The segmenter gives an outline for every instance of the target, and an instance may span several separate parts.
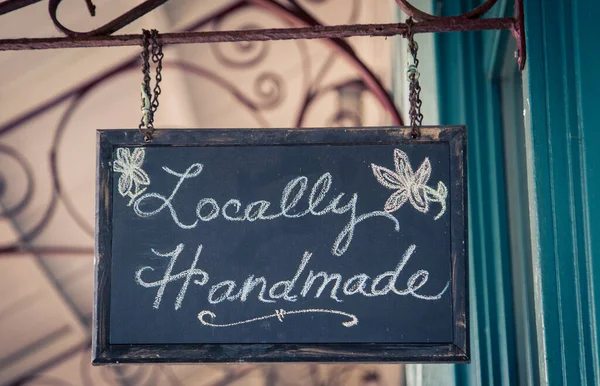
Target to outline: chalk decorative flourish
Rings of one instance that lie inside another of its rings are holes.
[[[386,212],[393,212],[400,209],[408,200],[414,208],[423,213],[427,213],[430,208],[430,202],[437,202],[441,204],[441,209],[434,219],[437,220],[445,213],[446,207],[447,189],[443,182],[438,182],[437,190],[426,185],[430,177],[432,168],[428,157],[425,159],[416,172],[413,172],[409,159],[406,153],[396,148],[394,152],[395,172],[381,166],[371,164],[372,170],[378,182],[387,188],[396,190],[388,199],[383,207]]]
[[[205,320],[205,316],[210,316],[211,320],[215,320],[216,314],[210,311],[206,310],[201,311],[198,315],[198,319],[203,325],[213,327],[229,327],[263,320],[272,318],[276,318],[281,322],[283,322],[286,315],[313,313],[323,313],[336,314],[348,317],[350,320],[341,323],[343,326],[348,328],[358,324],[358,319],[355,315],[341,311],[325,309],[306,309],[290,311],[287,311],[283,309],[278,309],[272,314],[236,322],[225,324],[215,324]]]
[[[127,148],[118,148],[116,151],[116,157],[113,168],[114,172],[122,173],[118,181],[118,190],[120,195],[124,197],[130,197],[129,206],[133,203],[136,198],[146,190],[146,186],[150,185],[150,180],[147,174],[141,167],[143,163],[146,151],[142,148],[137,148],[132,152]]]

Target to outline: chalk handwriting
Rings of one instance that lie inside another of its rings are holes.
[[[202,249],[202,245],[198,246],[191,268],[174,275],[171,274],[178,257],[184,248],[184,244],[179,244],[174,250],[163,254],[152,249],[152,252],[159,257],[172,257],[162,279],[152,282],[145,282],[142,278],[142,273],[148,270],[154,271],[154,268],[147,266],[140,269],[136,272],[135,277],[137,284],[147,288],[155,287],[159,287],[153,305],[155,309],[159,308],[164,292],[168,283],[184,279],[184,281],[175,302],[175,311],[180,308],[188,288],[192,276],[197,275],[201,276],[200,280],[194,280],[194,284],[205,285],[209,278],[207,273],[200,269],[195,269]]]
[[[353,193],[345,200],[346,193],[340,193],[330,198],[329,202],[325,206],[325,199],[331,188],[333,181],[331,173],[323,173],[309,191],[306,208],[302,210],[297,209],[308,188],[308,178],[302,175],[290,181],[283,189],[278,209],[274,212],[272,208],[272,203],[265,200],[260,200],[249,203],[244,209],[240,200],[236,198],[230,199],[220,206],[214,198],[203,198],[198,201],[194,211],[195,220],[189,220],[190,216],[187,212],[183,215],[189,219],[183,222],[173,202],[184,181],[200,176],[204,165],[196,163],[187,168],[183,173],[176,172],[165,166],[161,169],[171,175],[177,177],[177,181],[168,197],[158,193],[146,193],[137,198],[133,206],[135,213],[139,216],[145,218],[155,216],[164,210],[168,211],[175,224],[182,229],[192,229],[197,227],[200,222],[208,222],[220,217],[228,221],[244,222],[265,221],[274,220],[281,217],[291,219],[303,217],[308,215],[321,216],[329,213],[348,216],[348,221],[336,238],[331,249],[332,255],[340,256],[344,254],[350,246],[357,225],[368,219],[378,217],[387,219],[391,221],[395,231],[399,231],[399,222],[395,217],[386,211],[373,211],[362,214],[357,214],[358,200],[358,193]]]
[[[344,302],[342,296],[358,295],[368,297],[375,297],[389,295],[412,296],[419,299],[430,301],[440,299],[449,288],[450,280],[442,290],[432,295],[423,294],[421,290],[429,280],[429,272],[422,269],[415,272],[407,279],[405,287],[399,290],[397,283],[408,261],[415,254],[416,246],[412,244],[403,254],[395,268],[378,275],[373,279],[365,273],[360,273],[345,280],[340,273],[310,270],[307,275],[303,274],[313,254],[305,252],[292,279],[275,282],[269,287],[267,280],[263,276],[257,277],[251,273],[240,287],[234,280],[228,279],[211,285],[207,298],[209,303],[218,304],[227,301],[231,302],[238,301],[244,303],[253,295],[259,302],[272,303],[277,301],[296,302],[298,298],[320,298],[323,294],[338,302]],[[209,284],[209,273],[197,267],[200,255],[203,249],[202,245],[198,246],[192,263],[189,269],[173,274],[173,270],[178,258],[185,248],[185,244],[178,244],[174,250],[164,253],[152,250],[156,256],[170,258],[168,266],[159,279],[152,281],[144,280],[156,270],[150,266],[144,266],[135,273],[135,279],[137,284],[146,288],[158,287],[153,306],[159,309],[167,284],[182,281],[175,303],[175,311],[180,308],[189,290],[189,283],[202,287]],[[303,276],[304,284],[299,284]],[[295,293],[297,283],[299,291]]]
[[[181,172],[163,165],[162,170],[173,178],[173,184],[166,194],[146,191],[150,183],[149,177],[141,168],[145,156],[143,148],[130,149],[118,148],[113,170],[121,174],[118,183],[118,191],[124,197],[129,197],[135,214],[142,218],[149,218],[160,214],[168,216],[178,228],[185,230],[198,229],[205,223],[221,219],[231,222],[251,222],[331,215],[344,216],[344,225],[333,241],[330,251],[333,256],[342,256],[350,246],[358,225],[370,218],[382,218],[391,221],[394,231],[399,232],[399,220],[392,214],[408,202],[419,212],[428,213],[432,202],[440,203],[441,208],[435,219],[439,219],[446,211],[447,188],[442,181],[438,182],[437,191],[426,185],[432,172],[428,157],[414,173],[406,152],[394,149],[395,171],[373,164],[371,169],[377,181],[384,187],[395,190],[384,205],[383,210],[359,213],[359,193],[332,192],[334,177],[327,171],[312,182],[305,176],[297,176],[282,187],[280,200],[276,203],[262,199],[246,202],[238,197],[225,198],[222,203],[211,197],[199,197],[192,207],[184,207],[176,197],[186,186],[198,189],[190,180],[200,181],[205,165],[195,162]],[[417,245],[410,245],[404,252],[398,251],[399,259],[395,267],[377,275],[360,272],[353,275],[310,269],[313,253],[305,251],[292,276],[278,281],[255,272],[237,281],[230,278],[220,278],[216,280],[200,267],[204,246],[198,244],[192,259],[182,258],[187,247],[183,242],[168,251],[150,249],[159,260],[161,269],[151,265],[143,266],[134,273],[135,281],[142,288],[156,289],[152,308],[159,309],[164,300],[167,287],[178,291],[172,303],[176,311],[182,307],[187,296],[206,296],[206,301],[213,306],[227,302],[244,303],[255,300],[261,303],[295,303],[303,299],[322,298],[342,304],[347,297],[411,296],[424,301],[435,301],[442,298],[451,285],[449,279],[444,286],[428,284],[430,273],[424,269],[405,273],[409,259],[416,255]],[[287,315],[307,314],[326,314],[339,315],[350,319],[340,323],[347,328],[358,325],[358,316],[340,310],[325,308],[308,308],[289,311],[277,307],[272,314],[222,324],[214,323],[217,314],[209,310],[202,310],[197,316],[202,325],[220,328],[231,327],[274,318],[282,322]]]
[[[198,225],[198,220],[191,224],[184,224],[179,221],[177,214],[172,204],[172,201],[180,188],[183,182],[187,179],[196,177],[201,173],[203,166],[202,164],[193,164],[183,173],[178,173],[165,166],[163,168],[164,171],[174,176],[179,177],[179,179],[173,190],[168,198],[162,195],[155,193],[146,193],[137,199],[134,204],[134,210],[137,215],[144,218],[154,216],[166,208],[168,208],[174,222],[182,229],[189,229],[194,228]],[[155,210],[147,212],[140,209],[140,204],[146,199],[158,199],[162,204]]]

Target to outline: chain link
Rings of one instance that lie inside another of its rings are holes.
[[[412,138],[419,138],[421,135],[421,127],[423,119],[423,115],[421,111],[422,102],[420,98],[421,87],[419,81],[420,74],[418,70],[419,61],[417,57],[418,45],[414,38],[414,33],[412,29],[414,22],[412,18],[409,18],[406,22],[407,28],[406,37],[408,41],[408,52],[411,57],[412,55],[412,63],[410,63],[410,57],[407,59],[407,79],[409,82],[409,100],[410,104],[409,113]]]
[[[162,79],[162,60],[164,56],[162,50],[162,46],[159,42],[157,29],[150,30],[143,30],[143,38],[142,45],[143,49],[141,54],[143,79],[141,96],[142,102],[141,111],[142,109],[142,116],[139,128],[146,142],[151,142],[154,129],[154,114],[157,110],[159,105],[158,98],[161,92],[160,83]],[[155,86],[153,91],[151,90],[150,61],[150,56],[152,57],[152,61],[156,66]]]

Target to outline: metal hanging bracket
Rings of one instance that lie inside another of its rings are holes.
[[[302,28],[290,28],[199,32],[181,32],[160,34],[162,44],[179,44],[308,39],[345,38],[355,36],[385,36],[406,35],[409,27],[401,22],[391,24],[373,24],[328,26],[318,25]],[[0,39],[0,51],[93,47],[139,46],[143,38],[141,34],[119,35],[111,35],[115,32],[166,2],[168,0],[148,0],[103,26],[86,32],[75,32],[64,27],[58,19],[57,10],[60,0],[51,0],[49,4],[49,14],[56,27],[67,36],[48,38]],[[461,15],[449,17],[439,17],[424,12],[411,5],[408,0],[395,0],[403,11],[417,22],[411,28],[412,33],[450,32],[488,30],[510,30],[517,42],[517,58],[520,70],[524,69],[526,57],[525,34],[523,11],[523,0],[515,0],[515,13],[513,18],[480,18],[496,4],[498,0],[488,0],[474,9]],[[0,16],[38,2],[40,0],[10,0],[0,3]],[[241,0],[240,5],[260,3],[279,4],[271,0]]]

